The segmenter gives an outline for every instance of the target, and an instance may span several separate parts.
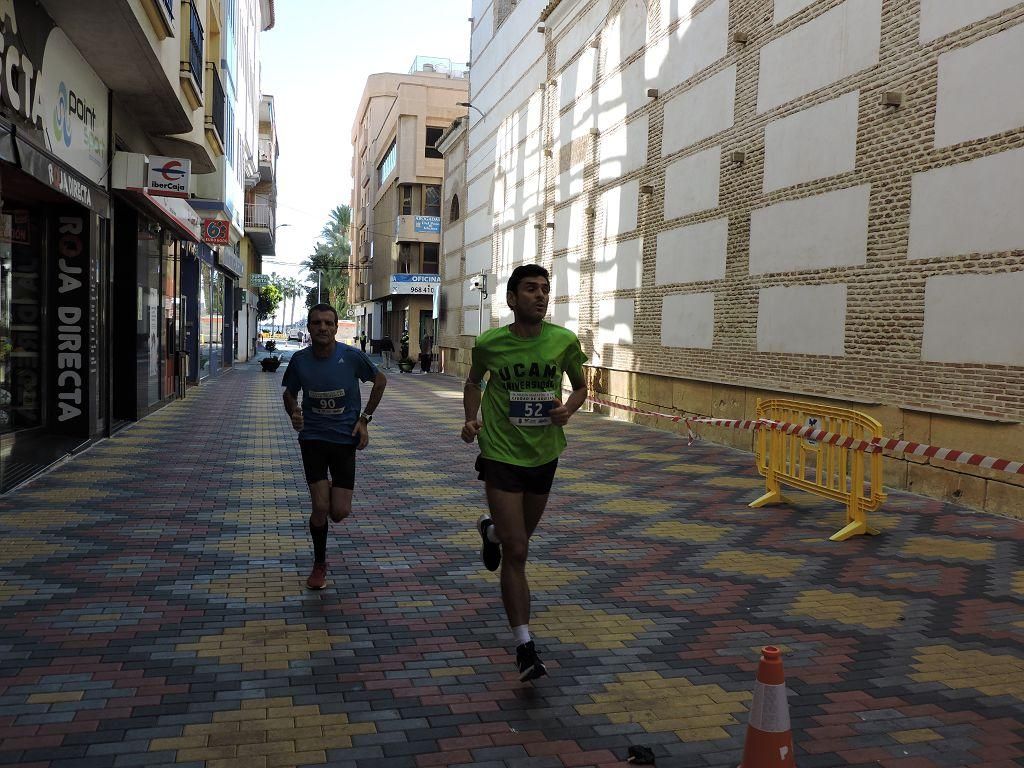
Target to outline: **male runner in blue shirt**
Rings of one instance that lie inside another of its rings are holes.
[[[293,354],[283,378],[283,402],[298,437],[312,504],[309,526],[314,546],[314,566],[306,582],[309,589],[322,590],[327,584],[326,548],[328,527],[327,517],[338,524],[351,513],[355,468],[355,451],[365,448],[369,440],[367,427],[386,387],[387,379],[364,353],[335,340],[338,323],[337,311],[328,304],[318,304],[309,311],[307,324],[311,345]],[[360,382],[374,382],[365,409],[361,409]],[[301,407],[295,397],[300,389],[304,392]]]

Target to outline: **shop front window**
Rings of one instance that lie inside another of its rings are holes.
[[[211,273],[211,294],[209,335],[210,343],[210,370],[214,372],[221,368],[223,357],[223,343],[224,329],[223,325],[224,307],[224,278],[215,268]]]
[[[137,261],[138,290],[137,341],[137,395],[139,404],[147,407],[159,403],[161,399],[161,301],[160,297],[162,256],[161,249],[161,227],[150,221],[140,218],[136,255]]]
[[[211,292],[212,268],[205,263],[200,263],[200,283],[198,295],[199,357],[199,379],[206,378],[210,373],[210,353],[212,296]]]
[[[42,219],[37,211],[19,205],[16,201],[4,199],[0,217],[0,434],[20,429],[39,426],[42,422],[42,402],[41,389],[43,340],[42,311],[43,260]]]

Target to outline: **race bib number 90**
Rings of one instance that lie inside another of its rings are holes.
[[[345,395],[344,389],[330,391],[318,392],[313,391],[306,393],[306,397],[310,405],[310,410],[314,413],[321,415],[340,415],[344,413],[345,409],[343,402]]]
[[[509,421],[516,426],[543,426],[551,424],[550,412],[554,406],[555,394],[551,392],[509,392]]]

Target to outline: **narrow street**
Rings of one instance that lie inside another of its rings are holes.
[[[748,509],[763,487],[749,454],[581,412],[572,420],[550,507],[531,548],[532,627],[550,674],[533,685],[517,682],[496,577],[479,564],[476,524],[484,493],[472,470],[477,448],[460,442],[461,381],[445,376],[392,375],[371,430],[371,445],[359,458],[354,514],[330,532],[330,586],[319,594],[303,588],[311,559],[307,494],[297,444],[280,401],[280,377],[249,363],[227,373],[0,501],[0,764],[40,768],[122,766],[474,766],[624,766],[630,745],[650,746],[661,766],[735,766],[740,759],[760,647],[772,643],[783,650],[798,765],[911,767],[1024,766],[1024,524],[894,492],[874,520],[883,535],[829,543],[844,517],[840,506],[794,492],[797,508]]]

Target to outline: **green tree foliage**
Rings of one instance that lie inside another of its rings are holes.
[[[317,301],[317,273],[320,272],[320,302],[331,303],[337,310],[340,317],[346,317],[348,308],[347,298],[349,279],[348,268],[351,252],[351,246],[348,235],[351,222],[351,208],[346,205],[340,205],[331,211],[328,222],[323,226],[321,233],[322,242],[318,243],[314,252],[301,266],[309,275],[306,287],[306,307],[311,308]]]
[[[257,318],[261,322],[275,315],[279,304],[282,300],[283,296],[279,288],[272,283],[260,288],[258,296],[257,311]]]

